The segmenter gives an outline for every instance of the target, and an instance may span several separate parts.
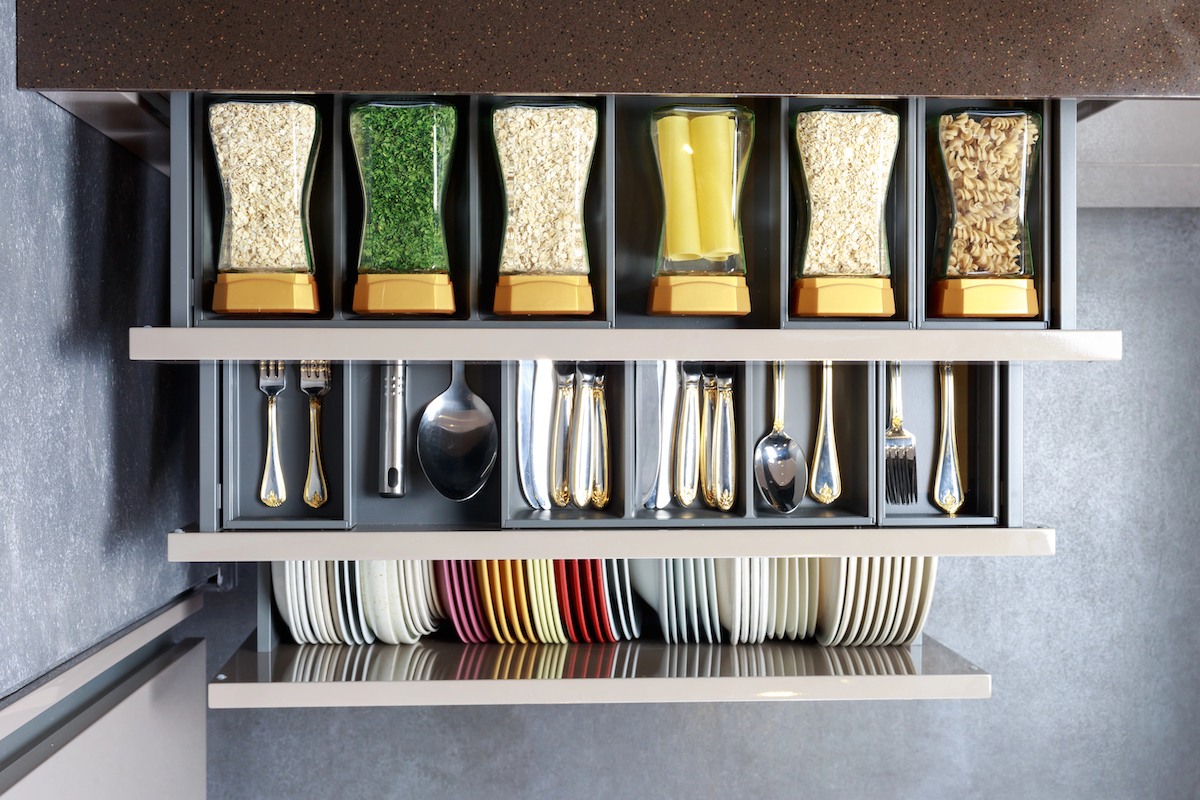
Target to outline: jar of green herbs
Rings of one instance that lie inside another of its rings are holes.
[[[354,308],[357,313],[453,313],[454,307],[443,213],[457,126],[457,112],[453,106],[433,102],[375,101],[356,104],[349,113],[349,127],[364,195],[364,219],[358,266],[359,278],[355,289]]]

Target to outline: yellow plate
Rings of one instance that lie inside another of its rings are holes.
[[[488,566],[493,605],[500,630],[504,637],[501,641],[511,644],[517,641],[513,631],[516,631],[515,618],[506,614],[506,593],[504,587],[504,581],[501,575],[502,567],[505,562],[494,560],[487,561]]]
[[[495,641],[503,643],[508,640],[501,636],[493,606],[491,590],[488,578],[486,561],[477,561],[473,563],[476,569],[482,603],[483,612],[488,623]]]
[[[534,625],[534,631],[538,642],[546,643],[553,641],[552,634],[546,624],[547,618],[544,612],[543,605],[544,600],[540,577],[540,572],[537,568],[537,560],[530,559],[520,562],[523,568],[527,592],[530,603],[530,615]]]
[[[502,579],[501,583],[509,624],[517,641],[523,644],[529,641],[518,610],[519,603],[514,583],[512,560],[503,560],[499,562]],[[524,594],[522,590],[522,602]]]
[[[533,623],[533,585],[526,582],[526,562],[521,560],[511,561],[514,584],[516,591],[516,601],[519,615],[527,637],[532,644],[540,641]]]

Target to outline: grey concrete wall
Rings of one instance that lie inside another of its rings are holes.
[[[1134,207],[1200,207],[1200,107],[1200,103],[1189,100],[1130,100],[1117,103],[1085,121],[1079,128],[1077,188],[1079,207],[1129,208]]]
[[[1026,518],[1058,529],[1058,556],[1045,559],[942,559],[928,633],[994,674],[994,697],[985,701],[730,705],[209,711],[209,796],[213,798],[321,797],[622,798],[643,796],[741,798],[1079,798],[1193,798],[1200,794],[1200,642],[1194,623],[1200,612],[1200,493],[1192,488],[1200,456],[1200,404],[1193,400],[1200,364],[1195,325],[1200,304],[1200,210],[1082,210],[1079,219],[1079,327],[1125,331],[1125,357],[1120,363],[1029,365],[1025,385]],[[247,607],[225,604],[238,615],[211,620],[227,639],[218,660],[254,625]]]
[[[131,325],[167,323],[168,179],[39,95],[14,90],[14,0],[2,0],[0,10],[0,697],[157,607],[203,577],[200,567],[167,563],[165,531],[196,519],[195,369],[130,363],[126,332]]]

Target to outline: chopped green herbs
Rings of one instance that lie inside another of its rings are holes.
[[[406,105],[368,102],[354,107],[350,113],[350,130],[364,191],[365,219],[358,269],[359,273],[424,273],[449,271],[442,212],[448,173],[456,134],[456,108],[438,104]]]

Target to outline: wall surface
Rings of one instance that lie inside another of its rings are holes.
[[[1079,327],[1125,331],[1125,357],[1120,363],[1029,365],[1025,372],[1025,519],[1058,528],[1058,553],[1054,558],[942,559],[928,633],[994,674],[994,697],[986,701],[731,705],[209,711],[209,797],[220,798],[353,796],[611,798],[644,796],[746,798],[778,797],[1069,800],[1103,798],[1193,798],[1200,794],[1200,638],[1193,633],[1200,610],[1200,494],[1192,489],[1200,451],[1200,405],[1192,401],[1200,363],[1193,326],[1200,303],[1200,210],[1081,210],[1079,218]],[[250,608],[226,603],[238,615],[208,619],[227,639],[217,661],[254,625]]]
[[[0,283],[4,288],[0,314],[0,572],[0,698],[162,604],[203,577],[202,567],[167,563],[165,531],[196,519],[195,368],[130,363],[126,333],[132,325],[167,323],[168,179],[39,95],[14,89],[14,0],[0,3]]]
[[[1123,208],[1144,207],[1200,207],[1200,137],[1195,136],[1200,124],[1200,103],[1184,100],[1138,100],[1118,102],[1079,126],[1078,149],[1078,206],[1083,207]]]

